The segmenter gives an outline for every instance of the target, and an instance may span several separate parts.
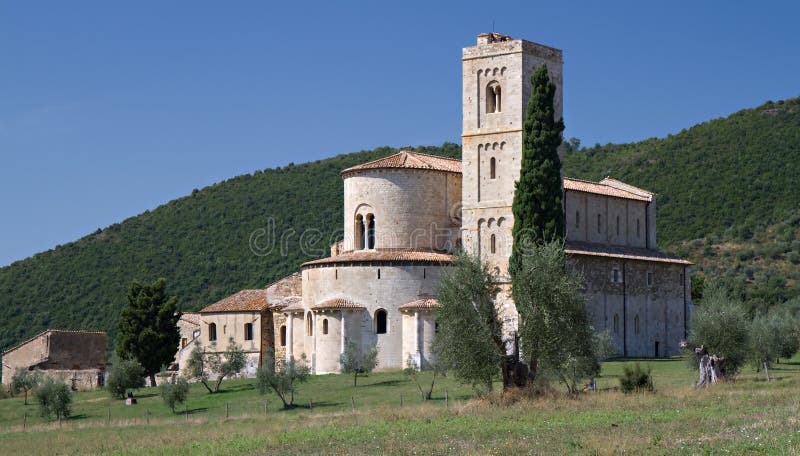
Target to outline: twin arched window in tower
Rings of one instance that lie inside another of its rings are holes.
[[[374,249],[375,247],[375,219],[373,214],[367,214],[364,217],[361,213],[356,216],[355,229],[355,250]]]
[[[501,87],[497,81],[492,81],[487,85],[486,90],[486,113],[492,113],[501,112],[502,104]]]

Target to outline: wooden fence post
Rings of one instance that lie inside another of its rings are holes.
[[[27,426],[27,412],[26,410],[24,414],[23,425],[23,430],[25,430]]]
[[[226,401],[226,419],[230,418],[229,417],[229,402]]]
[[[400,406],[402,409],[403,405],[403,396],[401,392],[400,397]]]
[[[351,396],[351,402],[352,408],[352,412],[355,413],[355,405],[354,396]]]
[[[446,387],[445,390],[445,400],[446,408],[449,408],[449,400],[448,391]]]

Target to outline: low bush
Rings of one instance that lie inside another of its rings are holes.
[[[654,391],[654,386],[651,375],[652,369],[648,367],[646,370],[641,368],[641,367],[638,363],[632,368],[626,365],[624,368],[623,375],[620,379],[620,385],[622,392],[627,394],[635,392],[650,392]]]

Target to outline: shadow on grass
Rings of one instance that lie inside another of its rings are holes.
[[[196,408],[180,410],[176,410],[176,415],[179,414],[185,415],[186,414],[192,415],[206,412],[209,410],[208,407],[198,407]]]
[[[312,403],[300,404],[293,404],[286,407],[282,407],[278,411],[305,410],[312,410],[317,408],[334,407],[340,407],[345,404],[342,402],[337,402],[323,401],[319,402],[313,401]]]
[[[372,383],[365,383],[361,385],[357,385],[360,386],[365,387],[388,386],[393,386],[407,383],[407,381],[405,380],[393,379],[395,380],[388,380]]]
[[[70,421],[77,420],[81,420],[89,418],[88,415],[84,414],[79,414],[75,415],[72,415],[68,417],[69,422]]]

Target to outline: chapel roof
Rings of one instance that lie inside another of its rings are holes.
[[[440,305],[437,299],[432,296],[421,296],[420,299],[407,303],[403,304],[398,307],[399,310],[428,309],[436,308]]]
[[[341,298],[335,298],[333,299],[329,299],[317,304],[311,307],[314,310],[339,309],[362,309],[365,307],[349,300]]]
[[[258,290],[242,290],[215,303],[208,306],[200,311],[200,313],[240,312],[259,311],[269,308],[265,290],[261,289]]]
[[[615,179],[608,177],[599,182],[594,182],[571,178],[564,177],[563,182],[564,189],[621,198],[648,202],[652,201],[654,194],[645,190],[629,185]]]
[[[278,310],[287,308],[298,303],[302,306],[302,298],[299,296],[291,296],[282,299],[276,302],[270,304],[270,308]]]
[[[354,251],[303,263],[301,267],[340,263],[357,263],[362,262],[366,263],[379,262],[416,262],[439,263],[451,263],[454,257],[450,254],[427,251],[399,250],[363,250],[359,251]]]
[[[393,155],[345,169],[340,173],[343,175],[357,171],[377,169],[414,169],[438,171],[461,174],[461,160],[442,157],[419,153],[411,151],[402,151]]]
[[[302,300],[299,300],[279,310],[282,312],[296,312],[303,311],[305,310],[303,305]]]
[[[666,254],[660,251],[636,247],[608,245],[574,241],[567,241],[565,247],[565,253],[572,255],[580,255],[604,257],[635,260],[660,262],[687,265],[693,264],[686,260]]]

